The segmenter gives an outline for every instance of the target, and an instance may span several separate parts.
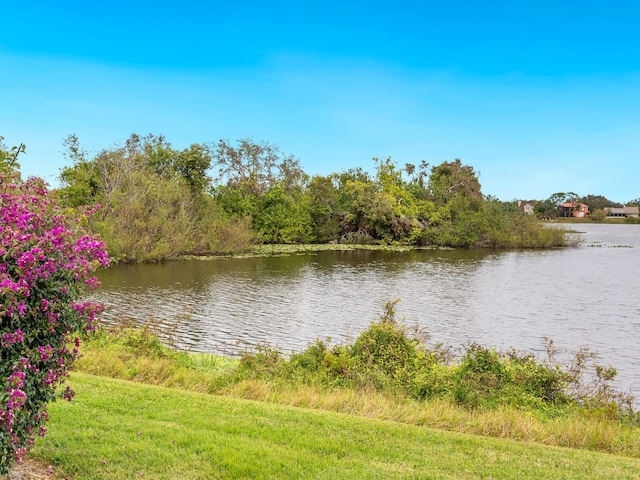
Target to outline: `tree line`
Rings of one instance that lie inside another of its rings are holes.
[[[535,219],[519,212],[514,203],[483,195],[477,172],[457,159],[432,166],[425,162],[399,165],[390,158],[374,158],[372,172],[357,167],[326,175],[308,175],[294,156],[282,153],[278,147],[267,142],[245,138],[232,142],[223,139],[215,143],[193,144],[183,149],[175,149],[164,136],[133,134],[123,143],[90,155],[73,134],[63,142],[72,165],[60,169],[60,187],[54,192],[64,206],[100,205],[99,209],[88,221],[91,229],[105,241],[112,257],[121,261],[157,261],[189,254],[200,255],[239,252],[256,243],[330,243],[387,244],[444,247],[495,248],[527,248],[561,246],[565,244],[565,235],[556,229],[547,229]],[[9,151],[3,146],[2,168],[8,168]]]
[[[602,195],[598,195],[590,194],[582,197],[574,192],[558,192],[553,194],[548,198],[544,200],[535,200],[535,214],[542,218],[549,218],[558,217],[559,213],[558,206],[567,203],[573,204],[577,207],[585,204],[588,208],[588,214],[591,219],[595,221],[603,221],[606,215],[605,208],[610,207],[623,207],[622,203],[615,202]],[[624,205],[631,206],[640,206],[640,198],[636,198],[628,201]]]

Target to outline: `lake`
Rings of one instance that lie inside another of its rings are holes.
[[[269,344],[284,352],[299,351],[319,337],[337,343],[353,338],[381,315],[385,302],[399,298],[398,314],[409,325],[418,325],[431,335],[432,341],[452,346],[458,353],[463,345],[473,342],[502,349],[512,347],[542,355],[544,336],[553,339],[556,345],[574,351],[583,344],[600,353],[599,362],[618,368],[618,388],[640,395],[640,225],[576,224],[571,227],[582,232],[583,243],[577,248],[530,251],[415,250],[404,252],[372,251],[328,251],[283,256],[189,260],[147,265],[118,265],[98,274],[104,286],[91,297],[109,306],[103,320],[108,323],[124,318],[137,323],[154,322],[179,348],[232,355],[260,344]]]

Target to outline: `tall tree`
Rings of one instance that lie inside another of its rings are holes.
[[[482,198],[481,187],[478,177],[473,167],[467,165],[463,165],[460,159],[456,159],[452,162],[446,161],[439,165],[432,168],[429,178],[428,188],[434,201],[440,205],[444,205],[459,194],[479,202]]]
[[[589,209],[589,213],[609,207],[622,207],[622,204],[612,201],[605,197],[606,196],[590,194],[579,198],[579,202],[587,205]]]
[[[193,144],[176,154],[174,161],[174,171],[185,180],[194,193],[199,193],[203,192],[210,182],[210,178],[207,173],[211,166],[212,157],[210,152],[208,146],[201,144]]]
[[[273,146],[267,142],[257,142],[249,138],[238,139],[235,146],[224,140],[220,140],[212,150],[215,171],[214,182],[219,185],[225,185],[235,189],[239,189],[248,194],[261,195],[267,192],[274,185],[281,183],[287,190],[298,186],[305,177],[298,160],[292,156],[282,154],[277,146]]]
[[[311,226],[312,230],[311,235],[312,241],[322,243],[332,241],[336,241],[340,235],[340,230],[338,220],[338,191],[331,176],[316,176],[311,177],[305,191],[309,207],[309,213],[311,217]]]

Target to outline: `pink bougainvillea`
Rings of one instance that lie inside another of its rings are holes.
[[[92,273],[96,268],[108,266],[109,260],[104,244],[84,231],[87,216],[93,213],[92,209],[73,210],[60,208],[42,180],[31,178],[22,184],[0,176],[0,345],[0,475],[7,473],[14,462],[20,462],[32,444],[36,435],[44,435],[47,404],[59,396],[70,400],[74,394],[68,387],[62,392],[56,392],[68,376],[72,364],[78,354],[79,333],[92,328],[97,315],[103,311],[102,305],[81,301],[82,293],[88,288],[94,288],[99,285]]]

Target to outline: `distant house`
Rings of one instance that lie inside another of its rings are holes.
[[[586,218],[588,211],[588,205],[583,203],[575,202],[566,202],[558,206],[558,216],[561,217]]]
[[[640,218],[639,209],[637,206],[624,206],[622,207],[603,207],[607,218]]]
[[[535,211],[536,202],[534,201],[524,201],[518,200],[517,204],[519,210],[524,212],[524,213],[532,215]]]

